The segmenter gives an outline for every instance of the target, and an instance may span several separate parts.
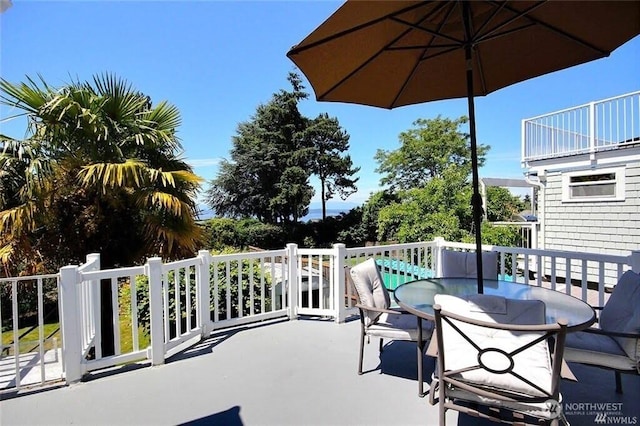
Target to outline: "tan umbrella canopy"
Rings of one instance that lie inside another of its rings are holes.
[[[344,102],[391,108],[430,101],[464,97],[468,99],[474,194],[472,201],[478,265],[478,291],[482,293],[481,231],[482,203],[479,191],[475,127],[474,96],[483,95],[524,80],[607,56],[615,49],[640,33],[640,1],[353,1],[347,2],[301,42],[290,50],[287,55],[307,77],[319,101]]]

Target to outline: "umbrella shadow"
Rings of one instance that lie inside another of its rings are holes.
[[[416,358],[416,342],[404,341],[392,341],[384,345],[382,354],[380,352],[380,361],[377,367],[373,369],[363,372],[366,373],[379,370],[380,374],[388,375],[416,381],[418,380]],[[435,369],[435,358],[424,355],[423,358],[423,374],[425,387],[431,382],[431,378]]]
[[[240,414],[240,406],[235,406],[230,409],[207,416],[182,423],[178,426],[205,426],[203,425],[212,426],[244,426]]]

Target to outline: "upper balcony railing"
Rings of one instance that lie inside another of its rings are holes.
[[[640,144],[640,91],[627,94],[523,120],[522,125],[522,158],[523,162],[609,150],[634,144]]]

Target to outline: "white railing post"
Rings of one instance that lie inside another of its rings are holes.
[[[630,256],[629,259],[629,266],[630,264],[632,270],[637,273],[640,273],[640,251],[632,251]]]
[[[164,363],[164,344],[163,321],[163,306],[162,283],[162,259],[157,257],[147,259],[146,272],[149,282],[149,299],[150,321],[151,345],[151,359],[152,365],[159,365]]]
[[[333,272],[334,274],[333,280],[334,284],[334,301],[333,301],[335,316],[335,323],[343,323],[345,320],[345,304],[344,299],[346,294],[345,271],[346,245],[341,243],[333,244],[334,254],[334,268]]]
[[[526,121],[524,118],[521,122],[521,168],[526,168],[526,161],[530,154],[530,148],[526,146],[528,139],[528,135],[526,131]]]
[[[445,239],[442,237],[437,237],[433,239],[435,243],[435,248],[433,252],[434,260],[435,273],[435,277],[442,277],[442,250],[444,249]]]
[[[298,273],[297,244],[293,243],[289,243],[286,247],[287,266],[288,300],[288,313],[289,319],[297,319],[298,315],[298,286],[299,288],[298,279]]]
[[[60,269],[60,312],[64,354],[63,359],[67,384],[78,382],[82,376],[82,370],[81,366],[82,360],[81,334],[79,317],[80,313],[78,299],[79,273],[78,266],[70,265]]]
[[[197,253],[200,260],[196,268],[196,282],[197,286],[196,295],[198,303],[198,323],[202,330],[202,336],[206,338],[212,330],[210,310],[210,273],[211,255],[208,250],[201,250]]]
[[[100,286],[100,280],[94,280],[90,282],[89,293],[90,306],[89,311],[92,331],[94,335],[94,346],[96,359],[102,358],[102,344],[101,321],[101,309]],[[99,253],[91,253],[86,256],[86,263],[84,263],[90,267],[86,271],[96,271],[101,269],[101,259]]]
[[[595,102],[590,102],[588,106],[589,108],[589,150],[592,160],[596,150],[596,111]]]

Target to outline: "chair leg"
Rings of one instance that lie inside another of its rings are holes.
[[[444,399],[440,399],[439,404],[439,426],[445,426],[446,424],[446,412],[445,403]]]
[[[363,363],[364,343],[365,339],[364,330],[361,331],[360,347],[359,356],[358,371],[358,375],[362,375],[363,373],[362,369],[363,367]]]
[[[424,351],[424,347],[425,343],[418,341],[417,344],[417,364],[418,386],[418,395],[421,399],[426,395],[424,391],[423,371],[424,355],[423,357]]]
[[[615,375],[616,389],[616,393],[623,393],[621,379],[621,373],[618,371],[614,371]]]

